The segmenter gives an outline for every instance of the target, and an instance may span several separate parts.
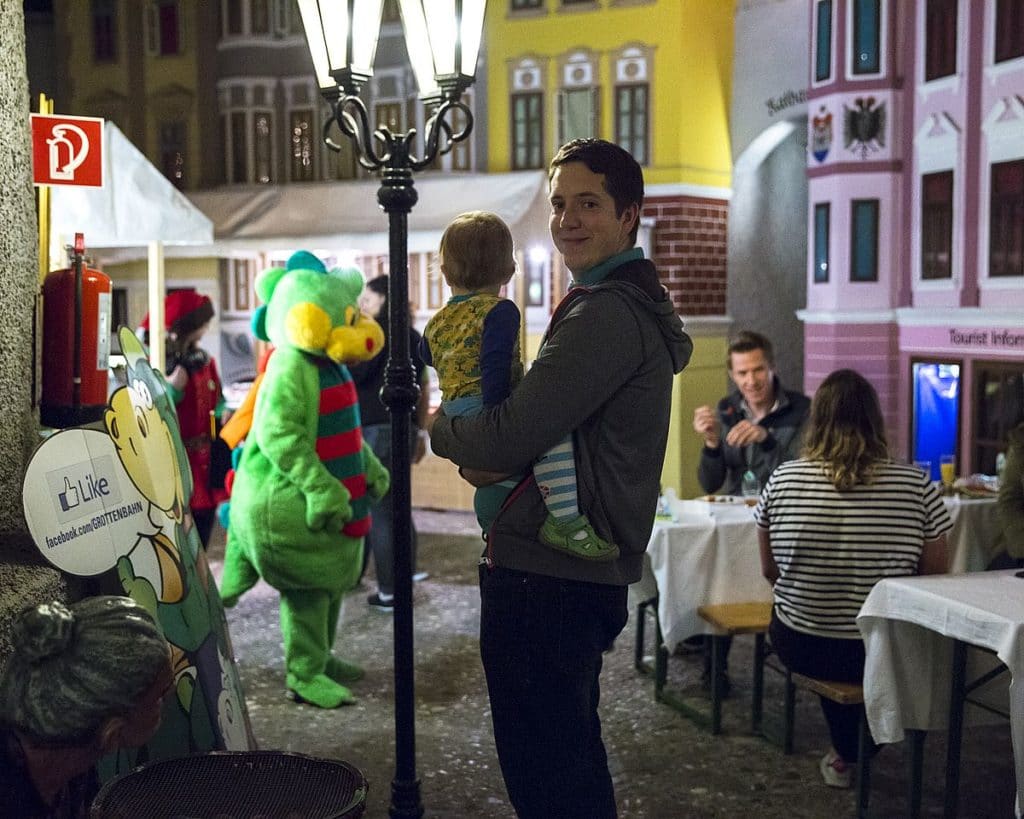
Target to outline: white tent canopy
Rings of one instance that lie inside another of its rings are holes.
[[[59,249],[70,241],[74,233],[84,233],[87,248],[145,247],[154,240],[166,244],[209,244],[213,238],[213,223],[162,175],[111,121],[104,122],[104,184],[100,188],[56,186],[51,189],[51,231]]]
[[[230,255],[235,252],[304,248],[346,248],[368,253],[388,253],[388,216],[377,204],[378,179],[346,182],[299,183],[286,185],[233,187],[190,193],[191,201],[214,222],[214,255]],[[418,200],[408,217],[409,252],[436,251],[442,231],[455,215],[469,210],[489,210],[504,219],[521,247],[538,242],[547,243],[547,186],[544,171],[491,174],[429,172],[413,178]]]

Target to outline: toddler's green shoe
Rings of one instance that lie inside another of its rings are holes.
[[[549,514],[542,525],[539,535],[542,542],[551,547],[582,559],[596,561],[610,561],[618,558],[620,552],[617,546],[602,539],[596,533],[585,515],[580,515],[572,521],[562,523]]]

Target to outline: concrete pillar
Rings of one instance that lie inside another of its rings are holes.
[[[38,438],[38,412],[33,399],[35,364],[33,322],[38,286],[37,238],[31,169],[28,84],[26,68],[23,3],[0,2],[0,147],[0,183],[4,192],[0,199],[0,385],[0,613],[0,667],[6,651],[7,622],[12,613],[37,600],[67,593],[57,571],[44,567],[29,538],[22,509],[22,482],[29,456]]]

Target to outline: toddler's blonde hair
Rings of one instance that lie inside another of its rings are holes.
[[[440,251],[444,277],[449,285],[471,290],[506,284],[513,275],[515,268],[512,237],[508,227],[497,214],[481,211],[461,213],[451,221],[443,233],[440,244]]]

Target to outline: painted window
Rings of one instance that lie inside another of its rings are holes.
[[[243,22],[243,0],[224,0],[223,14],[224,28],[225,34],[229,36],[236,36],[244,33]]]
[[[159,153],[162,173],[177,189],[183,189],[185,181],[185,160],[187,128],[185,121],[174,121],[161,123],[159,127]]]
[[[1019,0],[997,0],[995,24],[995,50],[994,59],[996,63],[1024,56],[1024,3]]]
[[[510,10],[515,11],[531,9],[538,9],[542,8],[542,0],[510,0]]]
[[[850,280],[854,282],[875,282],[878,278],[878,245],[879,199],[866,199],[851,201],[851,243]]]
[[[274,181],[273,164],[273,113],[269,111],[255,111],[253,117],[253,133],[255,182],[265,184]]]
[[[573,139],[593,137],[597,136],[597,97],[595,89],[563,89],[559,94],[559,144],[564,143]]]
[[[827,283],[829,279],[829,251],[830,229],[830,203],[817,203],[814,207],[814,264],[813,279],[814,283]]]
[[[274,104],[274,90],[272,84],[259,83],[251,85],[236,84],[220,87],[220,105],[222,113],[222,136],[224,148],[226,183],[268,183],[276,181],[275,163],[277,155],[275,143],[275,117],[272,109]]]
[[[315,179],[314,159],[316,151],[316,141],[314,121],[314,112],[312,108],[292,110],[289,114],[289,134],[290,180],[295,181],[311,181]]]
[[[925,80],[929,81],[951,75],[956,74],[957,46],[957,0],[928,0],[926,9],[925,32]]]
[[[401,134],[404,130],[402,120],[402,104],[398,102],[379,102],[374,105],[374,120],[377,127],[385,126],[393,134]]]
[[[441,273],[439,255],[436,251],[428,253],[427,296],[427,308],[431,310],[435,310],[442,307],[444,298],[443,289],[444,283],[443,274]]]
[[[819,0],[816,6],[816,35],[815,58],[815,82],[827,81],[831,75],[832,51],[832,0]]]
[[[296,0],[221,0],[222,33],[226,38],[251,36],[264,38],[270,36],[286,36],[292,33],[301,33],[301,24],[297,11],[293,14],[293,5]]]
[[[1024,160],[993,164],[991,171],[990,238],[989,273],[990,277],[1024,276]]]
[[[528,253],[526,257],[525,268],[525,286],[526,304],[528,308],[544,307],[546,303],[547,280],[549,271],[548,258],[540,254]]]
[[[543,167],[543,95],[537,92],[512,95],[512,168],[517,170]]]
[[[109,62],[117,62],[117,17],[115,0],[92,0],[93,47],[93,60],[98,63]]]
[[[948,279],[952,277],[953,178],[952,170],[922,175],[921,250],[921,279]]]
[[[853,0],[852,73],[856,75],[865,74],[876,74],[880,72],[881,14],[881,0]]]
[[[648,164],[648,85],[621,85],[616,88],[615,99],[615,121],[616,125],[615,140],[618,145],[627,151],[643,166]]]
[[[225,136],[226,138],[228,183],[241,183],[248,182],[248,165],[247,160],[249,140],[246,125],[246,115],[244,111],[234,111],[227,115],[228,123]]]
[[[181,54],[181,39],[179,10],[177,0],[152,0],[146,7],[146,39],[147,53],[153,56],[169,56]]]
[[[253,34],[260,35],[266,35],[270,33],[271,29],[271,17],[270,0],[251,0],[251,30]]]
[[[1019,362],[974,361],[975,395],[974,414],[975,420],[973,461],[968,470],[960,470],[964,474],[975,472],[986,474],[996,474],[995,465],[997,454],[1005,449],[1007,433],[1024,420],[1024,364]]]
[[[597,73],[596,56],[584,51],[577,51],[569,55],[559,67],[559,74],[561,87],[558,94],[558,143],[562,144],[573,139],[594,137],[598,136],[599,121],[598,112],[598,102],[599,90],[594,83]]]

